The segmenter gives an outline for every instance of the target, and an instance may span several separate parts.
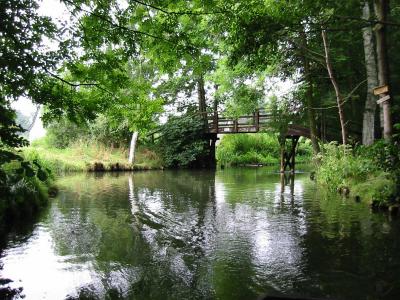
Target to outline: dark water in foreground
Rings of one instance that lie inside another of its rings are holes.
[[[0,271],[1,277],[13,279],[12,287],[22,287],[27,299],[162,299],[255,299],[262,293],[296,295],[341,299],[400,299],[400,221],[381,213],[373,214],[366,205],[318,193],[306,174],[297,174],[294,181],[282,187],[279,174],[271,174],[262,169],[228,169],[216,172],[194,171],[160,171],[129,174],[73,175],[59,179],[60,193],[29,234],[10,236],[0,258],[4,269]]]

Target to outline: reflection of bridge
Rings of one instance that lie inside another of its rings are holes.
[[[206,127],[211,140],[211,156],[215,156],[215,145],[218,134],[256,133],[261,131],[266,132],[273,130],[269,123],[274,115],[264,112],[257,111],[250,115],[246,115],[235,118],[231,118],[221,117],[216,113],[210,116],[207,116],[207,125]],[[280,139],[281,149],[281,172],[284,172],[289,167],[292,172],[294,172],[295,164],[295,154],[298,141],[301,136],[310,138],[310,129],[300,125],[289,124],[285,135],[285,139]],[[291,140],[291,144],[290,149],[286,150],[286,141],[287,139]]]

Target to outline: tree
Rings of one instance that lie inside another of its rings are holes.
[[[333,73],[333,69],[331,64],[329,50],[327,41],[326,32],[325,30],[322,30],[322,37],[324,46],[326,65],[328,70],[329,76],[330,79],[334,88],[336,96],[338,109],[341,128],[342,137],[342,141],[343,145],[347,145],[347,138],[346,123],[343,108],[343,99],[339,89],[339,86],[335,78]]]
[[[41,85],[47,80],[47,75],[46,70],[53,69],[60,54],[54,52],[46,51],[43,42],[44,37],[52,38],[57,30],[49,18],[39,16],[36,11],[39,5],[34,1],[22,0],[23,1],[11,0],[4,0],[0,6],[0,51],[1,55],[0,64],[0,134],[1,138],[0,143],[0,147],[16,147],[26,145],[26,141],[20,137],[19,132],[23,131],[22,127],[16,124],[15,119],[15,112],[10,108],[10,103],[22,96],[26,96],[31,97],[38,101],[37,95],[41,89]]]
[[[387,17],[389,9],[389,0],[375,0],[374,4],[376,17],[379,23],[376,26],[375,31],[376,35],[376,39],[378,74],[379,84],[380,86],[389,85],[389,64],[387,51],[386,30],[386,26]],[[392,121],[390,107],[390,101],[388,100],[383,102],[382,106],[383,112],[383,126],[384,130],[383,135],[386,140],[390,140],[392,136]],[[387,95],[383,94],[382,93],[382,97]]]
[[[365,61],[366,72],[367,78],[367,94],[364,111],[363,120],[362,143],[365,145],[370,145],[374,142],[375,136],[375,120],[376,102],[376,98],[373,94],[373,89],[378,86],[377,70],[374,47],[373,34],[371,26],[365,26],[362,30]],[[364,20],[369,21],[371,17],[369,3],[368,1],[364,1],[364,3],[361,2],[362,10],[362,16]]]

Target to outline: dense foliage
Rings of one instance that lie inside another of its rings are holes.
[[[129,130],[127,122],[122,122],[114,127],[112,123],[109,122],[105,116],[101,115],[92,121],[87,123],[80,123],[78,124],[67,119],[63,118],[55,122],[50,123],[47,128],[46,139],[47,144],[49,147],[64,148],[80,142],[93,143],[99,143],[109,147],[120,147],[127,148],[129,137]]]
[[[203,120],[201,118],[198,114],[188,113],[187,115],[169,118],[168,122],[161,127],[160,137],[158,141],[158,146],[159,150],[162,155],[165,167],[202,167],[206,166],[208,162],[206,158],[209,152],[209,146],[208,141],[205,137]]]

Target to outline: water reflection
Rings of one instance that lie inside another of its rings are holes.
[[[22,286],[27,299],[73,299],[77,298],[102,299],[255,299],[262,293],[302,294],[306,296],[360,299],[392,298],[399,295],[400,247],[398,240],[400,224],[397,220],[389,220],[383,215],[373,215],[366,206],[317,192],[306,174],[289,175],[271,174],[262,169],[228,169],[216,172],[190,171],[151,172],[130,174],[75,175],[60,179],[61,193],[28,238],[10,242],[4,251],[2,276],[13,279],[15,286]],[[361,283],[367,288],[359,289]]]

